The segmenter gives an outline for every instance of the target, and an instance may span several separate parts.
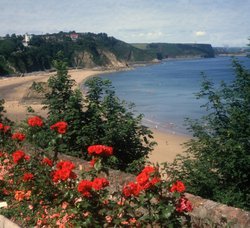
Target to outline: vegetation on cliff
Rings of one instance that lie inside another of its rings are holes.
[[[126,67],[128,62],[139,61],[152,61],[156,56],[144,50],[142,50],[134,47],[122,41],[118,40],[113,37],[109,37],[104,33],[97,34],[89,33],[77,33],[71,32],[67,33],[61,32],[56,34],[37,35],[33,35],[28,43],[23,43],[24,37],[15,35],[7,36],[0,40],[0,75],[6,75],[14,73],[23,73],[51,69],[53,65],[52,60],[56,58],[57,51],[62,51],[69,67],[79,68],[84,67],[94,67],[98,66],[113,67]],[[76,37],[71,35],[76,33]]]
[[[149,52],[156,55],[158,59],[181,57],[195,57],[210,58],[214,57],[214,51],[211,45],[209,44],[188,44],[168,43],[148,43],[150,44],[144,43],[139,43],[135,44],[132,44],[133,46]]]

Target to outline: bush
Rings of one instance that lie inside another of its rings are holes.
[[[19,140],[19,146],[16,151],[11,152],[5,150],[0,153],[0,194],[1,200],[6,201],[8,205],[6,208],[0,208],[0,214],[9,218],[23,227],[83,227],[145,227],[148,225],[166,227],[181,227],[184,217],[189,221],[188,212],[192,210],[192,204],[184,197],[185,186],[181,181],[171,182],[161,177],[159,168],[151,165],[146,166],[135,178],[136,180],[125,185],[120,189],[109,188],[110,184],[108,172],[108,168],[106,162],[108,158],[113,156],[114,152],[114,148],[103,145],[93,145],[88,148],[88,152],[92,159],[90,167],[85,166],[83,171],[77,170],[75,164],[68,160],[52,160],[50,156],[55,157],[51,151],[47,155],[46,151],[41,150],[29,155],[23,150],[24,142],[29,138],[21,137],[15,137],[9,136],[9,140]],[[56,134],[50,139],[52,140],[59,135],[66,134],[68,125],[64,122],[59,122],[50,128]],[[28,120],[29,128],[37,130],[44,127],[43,120],[38,117],[33,117]]]
[[[233,206],[243,208],[249,210],[250,194],[249,190],[250,178],[250,158],[249,154],[250,148],[250,72],[243,67],[238,61],[233,61],[236,76],[235,81],[228,85],[222,82],[220,88],[216,89],[211,82],[205,78],[200,92],[198,98],[208,97],[208,101],[204,106],[209,113],[200,120],[189,120],[190,129],[193,134],[194,138],[186,144],[187,148],[186,155],[178,156],[173,164],[168,165],[167,169],[172,176],[177,179],[181,177],[185,180],[190,192],[201,196]]]
[[[104,144],[109,145],[115,148],[114,154],[115,158],[110,162],[111,167],[123,170],[128,169],[134,172],[136,168],[140,170],[144,164],[149,152],[152,150],[155,143],[150,141],[152,138],[152,132],[147,128],[141,125],[142,115],[134,117],[133,110],[133,105],[127,105],[125,101],[120,101],[115,95],[115,93],[111,85],[110,81],[97,78],[90,78],[85,84],[88,89],[85,101],[86,105],[85,107],[86,111],[85,114],[86,120],[85,125],[83,128],[83,134],[85,147],[92,144]]]

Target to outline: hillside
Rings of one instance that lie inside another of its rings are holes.
[[[127,67],[130,63],[139,62],[149,62],[155,59],[162,59],[170,57],[214,57],[214,52],[210,44],[173,44],[167,43],[133,44],[129,44],[103,33],[96,34],[92,33],[78,33],[74,32],[61,32],[53,34],[37,35],[30,35],[26,34],[17,36],[14,34],[10,36],[0,37],[0,76],[12,74],[19,74],[38,71],[50,70],[53,66],[53,60],[57,58],[58,51],[61,51],[70,68],[92,68],[97,67],[116,68]]]
[[[109,67],[107,68],[127,67],[128,63],[138,61],[152,61],[156,56],[148,51],[139,49],[131,45],[112,37],[107,36],[105,33],[96,34],[90,33],[79,33],[71,32],[67,33],[62,32],[53,34],[26,36],[18,36],[14,35],[5,37],[0,39],[0,76],[17,73],[25,73],[35,71],[47,70],[52,68],[52,61],[56,58],[59,51],[63,52],[65,59],[68,63],[69,67],[78,68]]]
[[[200,57],[207,58],[214,57],[214,52],[212,46],[209,44],[188,44],[168,43],[134,43],[133,46],[142,50],[144,50],[156,55],[158,59],[162,59],[172,57],[170,58],[181,57]]]
[[[230,55],[228,56],[233,55],[231,56],[238,55],[248,55],[250,51],[250,48],[248,47],[214,47],[215,54],[218,55]]]

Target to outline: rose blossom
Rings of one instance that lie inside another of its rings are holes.
[[[109,181],[105,178],[95,178],[92,183],[92,188],[94,188],[96,190],[100,190],[105,187],[109,185]]]
[[[28,120],[28,125],[32,127],[36,127],[36,126],[40,127],[43,126],[43,122],[41,118],[37,116],[33,116],[35,117],[30,117]]]
[[[33,179],[34,177],[35,176],[31,173],[25,173],[23,176],[23,181],[26,182],[27,182]]]
[[[185,191],[186,188],[183,182],[179,181],[177,181],[171,186],[170,191],[171,192],[180,192],[180,193]]]
[[[176,211],[181,212],[179,213],[184,212],[189,212],[193,210],[193,208],[191,202],[185,197],[181,197],[183,198],[180,198],[177,205],[176,206]]]
[[[74,179],[76,178],[76,174],[72,171],[75,167],[75,165],[70,161],[61,161],[57,164],[56,168],[57,168],[56,170],[52,172],[52,176],[53,182],[57,182],[61,180],[61,181],[65,181],[69,179]]]
[[[14,163],[18,163],[21,159],[29,160],[31,158],[22,151],[20,150],[17,151],[15,151],[12,155]]]
[[[88,198],[91,197],[92,197],[91,191],[92,189],[92,182],[88,180],[82,180],[78,185],[78,189],[77,187],[78,192],[82,194],[83,196]]]
[[[89,146],[88,149],[88,154],[93,155],[108,156],[114,155],[113,154],[113,148],[108,146],[102,145],[91,145],[93,146]]]
[[[25,138],[26,137],[25,134],[18,132],[17,132],[13,134],[12,137],[13,140],[23,141]]]
[[[137,183],[131,182],[129,183],[123,187],[123,188],[122,192],[125,197],[129,197],[133,195],[136,196],[137,196],[141,193],[140,192],[142,189],[140,185]]]
[[[44,159],[43,157],[42,164],[45,164],[51,167],[53,166],[53,161],[46,157]]]
[[[50,127],[51,130],[55,130],[60,134],[65,134],[67,129],[68,125],[66,122],[62,121],[56,123]]]

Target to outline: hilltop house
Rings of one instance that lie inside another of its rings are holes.
[[[30,41],[32,37],[32,35],[27,33],[24,35],[24,38],[22,42],[25,47],[27,47],[28,46]]]
[[[76,41],[79,37],[79,34],[78,34],[74,32],[75,33],[72,33],[69,35],[72,40],[72,41]]]

